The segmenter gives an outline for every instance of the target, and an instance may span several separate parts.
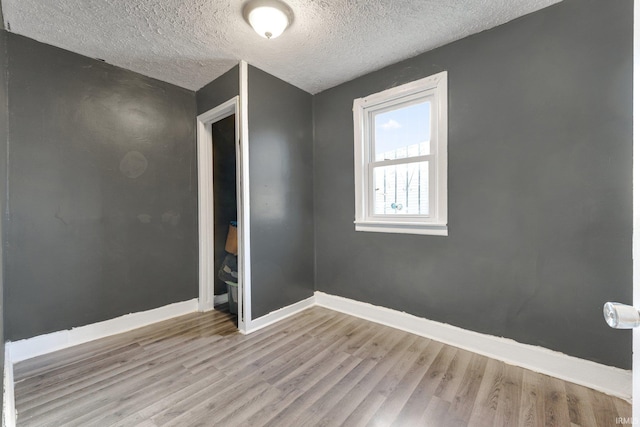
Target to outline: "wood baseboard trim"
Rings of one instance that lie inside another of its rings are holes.
[[[297,313],[315,305],[315,296],[311,296],[311,297],[293,304],[274,311],[264,316],[252,320],[248,323],[246,331],[243,333],[249,334],[277,322],[289,317]]]
[[[112,319],[62,331],[55,332],[13,342],[4,343],[8,352],[10,363],[15,363],[38,356],[112,335],[117,334],[179,316],[198,311],[198,299],[193,299],[187,301],[175,303],[147,311],[128,314]]]
[[[429,338],[517,366],[591,388],[630,401],[632,393],[632,375],[630,371],[600,364],[537,346],[520,343],[513,340],[480,333],[419,317],[406,313],[342,297],[331,295],[321,292],[315,292],[315,304],[323,307]]]

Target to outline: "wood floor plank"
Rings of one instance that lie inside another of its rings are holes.
[[[299,417],[299,425],[312,425],[319,420],[325,419],[325,415],[335,406],[345,398],[350,390],[370,372],[377,365],[374,361],[366,359],[361,361],[353,368],[337,383],[314,403],[311,408]]]
[[[108,389],[114,384],[120,382],[121,378],[146,369],[146,367],[161,364],[168,360],[178,359],[186,354],[190,354],[195,351],[199,351],[209,343],[209,339],[198,342],[184,341],[182,346],[171,345],[152,353],[136,354],[124,363],[116,365],[94,365],[96,372],[76,382],[63,383],[59,383],[51,387],[47,387],[23,400],[19,400],[19,410],[32,410],[37,407],[45,405],[49,402],[60,401],[64,399],[73,399],[77,396],[83,396],[89,391],[96,391]]]
[[[358,405],[350,416],[345,421],[345,425],[362,426],[367,425],[370,419],[375,419],[376,423],[383,425],[389,425],[394,418],[397,412],[388,413],[382,407],[387,400],[392,408],[397,407],[388,398],[394,393],[402,379],[413,366],[420,355],[417,351],[416,341],[423,340],[419,337],[413,336],[407,336],[402,339],[411,344],[403,352],[402,356],[378,382],[369,393],[367,397]],[[379,416],[375,418],[378,412]]]
[[[510,365],[504,365],[504,374],[502,388],[500,395],[496,412],[496,416],[494,424],[497,427],[508,427],[517,425],[519,417],[519,407],[521,399],[523,369]]]
[[[360,324],[356,326],[356,328],[349,333],[350,335],[348,341],[344,342],[337,350],[353,354],[357,351],[367,342],[374,336],[376,332],[376,328],[372,327],[370,323],[360,319],[361,320]]]
[[[195,374],[211,363],[222,368],[233,365],[237,366],[244,363],[250,364],[257,358],[286,347],[290,343],[300,338],[309,330],[316,326],[329,320],[325,314],[315,319],[310,319],[300,325],[292,324],[286,328],[278,327],[278,324],[272,328],[273,334],[256,335],[252,334],[247,337],[243,337],[238,334],[228,340],[229,343],[233,342],[236,344],[220,348],[216,351],[212,352],[211,357],[201,361],[196,365],[188,367]]]
[[[591,399],[590,395],[587,389],[570,383],[566,383],[565,386],[567,397],[569,416],[571,423],[583,427],[592,427],[597,425],[597,424],[590,401]]]
[[[62,387],[66,387],[78,379],[84,379],[93,372],[96,371],[96,363],[100,366],[118,366],[124,363],[130,358],[135,355],[144,354],[144,351],[140,345],[136,343],[132,343],[127,346],[121,347],[105,353],[97,355],[66,365],[55,368],[47,372],[43,372],[37,375],[31,376],[21,381],[16,383],[14,390],[15,395],[19,398],[23,396],[31,396],[39,390],[45,389],[54,390],[55,385],[63,382]]]
[[[211,346],[210,351],[203,355],[194,355],[183,360],[183,366],[193,372],[196,373],[218,360],[223,360],[226,358],[232,358],[237,355],[241,355],[270,341],[278,340],[282,333],[274,331],[273,333],[268,335],[264,334],[252,337],[251,341],[238,334],[225,338],[223,345]]]
[[[218,419],[218,414],[212,414],[216,417],[212,421],[214,425],[227,426],[232,426],[251,425],[246,422],[246,420],[258,411],[270,404],[280,401],[282,394],[279,390],[274,387],[269,387],[251,399],[244,398],[240,401],[240,405],[235,408],[235,410]]]
[[[615,408],[616,408],[618,416],[622,418],[631,418],[632,416],[632,408],[630,403],[622,399],[613,398]]]
[[[563,426],[582,427],[615,425],[616,417],[631,417],[630,403],[583,387],[513,366],[434,341],[319,307],[313,307],[249,335],[237,333],[234,317],[221,311],[192,314],[21,362],[15,366],[15,392],[19,426],[117,426],[121,427],[200,426],[337,426],[341,425],[466,427],[471,426]]]
[[[271,384],[278,382],[292,371],[296,369],[325,349],[324,343],[316,340],[311,340],[301,337],[301,341],[295,340],[290,343],[286,346],[281,347],[276,351],[267,354],[248,365],[234,366],[227,370],[231,372],[238,372],[243,376],[256,376]]]
[[[447,370],[443,366],[448,359],[449,351],[443,351],[445,348],[444,344],[436,341],[430,341],[421,356],[422,361],[427,369],[421,377],[420,375],[420,380],[394,420],[392,425],[397,426],[410,425],[416,422],[423,414],[432,396],[432,391],[437,388],[438,384],[434,384],[434,378],[439,378],[439,373],[443,369]],[[455,349],[451,348],[451,360],[453,360]]]
[[[544,388],[544,415],[545,413],[544,425],[550,427],[557,427],[566,426],[571,423],[569,414],[568,403],[563,381],[546,375],[543,380]]]
[[[524,370],[523,373],[519,414],[519,425],[526,427],[533,427],[543,425],[544,421],[544,394],[543,377],[530,371]]]
[[[114,425],[122,427],[136,425],[144,422],[159,414],[169,411],[174,408],[180,408],[184,407],[187,400],[195,402],[199,399],[199,396],[206,396],[209,390],[221,388],[221,382],[228,378],[222,371],[209,369],[205,375],[200,375],[196,378],[192,378],[191,384],[181,389],[175,390],[169,395],[155,399],[151,404],[144,406],[141,404],[137,411],[114,423]]]
[[[380,360],[377,360],[378,354],[374,357],[365,359],[376,362],[376,368],[357,383],[348,392],[346,398],[339,402],[317,425],[326,426],[334,426],[343,425],[345,422],[366,398],[370,392],[396,363],[402,358],[404,352],[412,343],[408,340],[400,340],[388,351],[387,356]],[[366,407],[371,408],[378,402],[382,403],[383,400],[379,400],[374,396],[377,399]]]
[[[616,423],[616,418],[619,417],[618,411],[612,397],[589,389],[588,393],[590,396],[591,405],[596,421],[597,425],[601,426],[604,425],[620,425],[620,423]]]
[[[473,353],[462,349],[457,349],[456,353],[436,390],[435,390],[434,395],[450,403],[452,402],[463,379],[466,370],[470,362]]]
[[[203,402],[190,410],[166,423],[159,424],[160,426],[175,427],[181,427],[185,426],[196,427],[203,427],[215,425],[214,417],[221,415],[226,416],[242,404],[245,399],[250,400],[254,399],[260,394],[267,391],[271,388],[269,384],[263,382],[259,382],[246,389],[241,386],[234,389],[227,389],[221,394],[206,397]]]
[[[145,335],[151,336],[153,331],[156,331],[168,325],[186,323],[197,321],[202,317],[200,313],[194,313],[143,327],[126,333],[128,338],[124,342],[120,334],[92,341],[72,347],[22,361],[14,365],[14,379],[18,381],[41,372],[48,371],[57,367],[101,353],[135,341],[135,334],[138,333]],[[207,313],[207,319],[216,315],[216,312],[211,312],[211,314]]]
[[[188,386],[195,379],[182,371],[178,371],[166,376],[161,380],[155,382],[147,387],[121,396],[120,399],[113,399],[103,405],[96,411],[89,412],[75,419],[72,424],[84,427],[99,427],[114,424],[152,403]]]
[[[310,358],[304,363],[300,364],[297,368],[273,384],[276,387],[284,393],[295,389],[302,390],[306,389],[308,384],[313,384],[323,376],[331,373],[331,370],[350,357],[353,359],[360,360],[346,353],[334,353],[330,351],[320,351],[314,356]]]
[[[140,328],[149,331],[149,335],[141,335],[145,339],[137,340],[138,330],[131,332],[126,339],[118,335],[104,339],[106,345],[101,351],[95,342],[104,341],[100,340],[74,347],[78,355],[70,353],[74,349],[67,349],[41,357],[45,360],[36,363],[37,371],[24,372],[22,377],[18,378],[16,384],[17,393],[30,384],[30,380],[37,377],[51,376],[59,372],[75,369],[75,366],[79,363],[85,366],[92,366],[87,360],[94,358],[104,361],[109,352],[115,352],[126,353],[126,348],[132,345],[139,347],[146,342],[153,340],[164,340],[163,348],[169,347],[166,340],[173,328],[168,329],[163,332],[151,327]],[[222,320],[226,323],[225,327],[229,327],[229,319],[226,315],[222,317],[208,315],[200,319],[189,319],[189,322],[179,322],[180,329],[176,329],[183,338],[179,344],[184,345],[184,333],[196,325],[211,325],[215,322]],[[50,362],[50,368],[43,374],[42,368],[37,367]]]
[[[175,371],[176,367],[171,365],[166,365],[159,368],[151,369],[139,372],[129,377],[124,378],[116,385],[112,387],[109,394],[85,394],[81,397],[73,400],[74,405],[68,405],[63,402],[58,402],[54,407],[46,406],[41,406],[29,411],[31,425],[36,426],[41,426],[48,425],[50,419],[54,414],[60,425],[71,425],[78,420],[82,421],[90,414],[103,411],[122,396],[127,396],[141,389],[157,384],[167,375]]]
[[[279,427],[292,422],[299,426],[301,415],[311,407],[337,383],[362,361],[362,360],[350,355],[346,353],[333,354],[335,355],[324,360],[319,366],[319,373],[313,377],[307,375],[308,381],[299,376],[291,383],[279,384],[277,388],[285,393],[295,390],[306,390],[301,394],[290,404],[269,421],[265,426],[274,427]],[[311,382],[315,385],[306,389],[304,383]],[[298,387],[291,387],[297,383]],[[336,365],[339,360],[341,362]]]
[[[266,363],[287,355],[292,354],[293,359],[297,355],[301,354],[310,348],[322,348],[322,343],[313,341],[304,336],[286,335],[278,335],[276,340],[268,340],[260,345],[251,348],[254,350],[250,352],[235,353],[229,357],[225,357],[214,359],[209,362],[221,369],[226,369],[230,371],[245,371],[248,366],[261,366]],[[223,356],[228,356],[224,353]]]
[[[470,418],[480,385],[483,379],[484,373],[488,360],[487,358],[479,355],[473,355],[453,401],[450,407],[449,413],[453,419],[460,420],[468,424]]]
[[[266,385],[262,382],[252,381],[248,379],[243,380],[232,376],[228,376],[223,374],[219,380],[213,383],[206,385],[203,389],[196,391],[193,395],[182,401],[178,405],[170,407],[152,416],[151,420],[159,426],[163,426],[172,423],[177,419],[187,421],[194,418],[193,414],[198,414],[205,408],[212,410],[217,407],[223,399],[240,396],[250,388],[262,388]]]
[[[353,353],[353,355],[362,359],[367,358],[374,360],[382,360],[397,343],[411,336],[410,334],[387,327],[383,327],[379,333],[375,334],[361,347]]]
[[[415,423],[416,426],[440,426],[455,427],[448,413],[451,403],[434,395],[430,400],[423,414]]]
[[[352,317],[332,316],[330,312],[326,313],[330,317],[328,321],[318,325],[305,333],[308,335],[320,339],[329,340],[336,339],[347,334],[349,330],[353,329],[354,325],[358,324],[359,319]]]
[[[194,342],[191,337],[184,339],[179,345],[173,344],[168,345],[157,351],[152,354],[146,353],[138,353],[124,360],[127,363],[109,364],[105,365],[101,362],[97,364],[93,363],[89,363],[96,371],[97,373],[106,374],[106,378],[122,375],[127,371],[138,368],[143,365],[160,363],[168,357],[175,358],[183,356],[186,352],[190,353],[197,350],[197,346],[203,347],[209,344],[210,338],[198,342]],[[61,385],[65,387],[63,393],[75,388],[75,381],[69,381]],[[53,387],[46,387],[45,391],[54,392],[54,397],[60,395],[60,391]],[[100,385],[104,385],[104,382],[90,382],[94,390]],[[88,382],[92,375],[88,375],[81,379],[80,383]]]
[[[480,427],[494,425],[499,400],[503,385],[504,377],[504,363],[490,358],[487,362],[473,407],[469,421],[469,427]]]
[[[404,372],[402,378],[396,377],[395,385],[393,390],[386,390],[380,391],[387,396],[384,401],[373,416],[368,424],[373,426],[382,425],[391,425],[397,417],[418,385],[421,379],[429,369],[431,360],[430,358],[431,350],[429,347],[431,340],[419,338],[414,341],[412,345],[407,351],[408,354],[414,353],[416,357],[407,357],[403,360],[404,366],[400,365],[394,371],[394,375],[400,375]]]
[[[280,399],[276,401],[273,401],[263,407],[259,410],[248,417],[242,425],[257,427],[263,426],[267,423],[274,417],[295,401],[303,392],[299,390],[292,390],[285,394],[286,393],[281,394]]]

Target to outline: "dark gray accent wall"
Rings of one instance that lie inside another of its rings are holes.
[[[197,114],[201,114],[218,106],[238,95],[239,95],[239,66],[237,65],[227,72],[213,81],[203,87],[196,92],[197,104]]]
[[[314,291],[314,277],[313,248],[314,234],[313,223],[312,96],[307,93],[254,67],[248,66],[248,106],[251,225],[251,273],[252,315],[253,319],[311,296]]]
[[[314,169],[317,290],[403,311],[467,329],[538,345],[590,360],[627,369],[631,368],[631,332],[608,329],[602,318],[602,304],[608,300],[631,303],[632,169],[632,59],[633,1],[566,0],[554,6],[351,81],[314,96]],[[352,101],[357,98],[446,70],[449,78],[449,237],[354,232],[354,175]]]
[[[237,220],[237,204],[236,187],[235,114],[212,124],[213,152],[213,178],[214,200],[214,271],[216,275],[214,286],[215,295],[227,293],[227,284],[216,276],[226,256],[225,247],[230,221]]]
[[[7,193],[6,178],[7,147],[9,130],[8,129],[8,103],[7,80],[7,64],[6,60],[7,56],[6,41],[7,34],[4,30],[0,29],[0,184],[0,292],[0,378],[4,378],[4,300],[5,252],[4,248],[5,244],[5,218]],[[4,387],[1,388],[0,397],[3,397]],[[2,419],[2,409],[0,406],[0,419]]]
[[[195,151],[196,93],[16,35],[8,34],[10,115],[9,208],[6,256],[5,316],[7,339],[14,340],[78,326],[197,297],[197,189]]]

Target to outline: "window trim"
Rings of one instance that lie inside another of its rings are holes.
[[[447,70],[434,75],[354,100],[353,108],[354,122],[355,211],[355,231],[364,231],[448,236],[447,184],[447,170],[448,102]],[[380,162],[373,159],[372,135],[375,123],[371,118],[373,113],[416,100],[433,97],[432,105],[434,117],[431,128],[431,151],[429,155],[417,156],[403,159],[383,161],[403,164],[428,159],[430,180],[435,177],[435,194],[429,194],[430,200],[429,217],[410,215],[403,216],[377,215],[373,214],[373,198],[370,191],[373,177],[373,164],[380,166]]]

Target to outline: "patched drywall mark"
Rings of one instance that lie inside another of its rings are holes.
[[[316,93],[364,74],[437,47],[496,26],[553,4],[561,0],[461,0],[455,1],[429,0],[380,0],[374,1],[330,0],[317,1],[299,0],[285,0],[294,12],[294,22],[281,37],[270,41],[259,37],[242,18],[243,1],[217,0],[153,0],[124,2],[120,0],[85,0],[79,3],[66,0],[2,0],[5,22],[11,22],[11,31],[40,41],[94,58],[196,91],[229,70],[241,59],[310,93]]]
[[[140,223],[147,224],[151,223],[152,217],[151,215],[147,214],[139,214],[137,217],[140,222]]]
[[[123,174],[128,177],[134,179],[140,177],[146,170],[148,166],[148,162],[145,156],[141,153],[137,151],[129,151],[122,159],[120,163],[120,169]]]
[[[165,223],[169,224],[173,226],[177,226],[179,224],[180,220],[180,213],[176,211],[171,210],[162,214],[162,222]]]

